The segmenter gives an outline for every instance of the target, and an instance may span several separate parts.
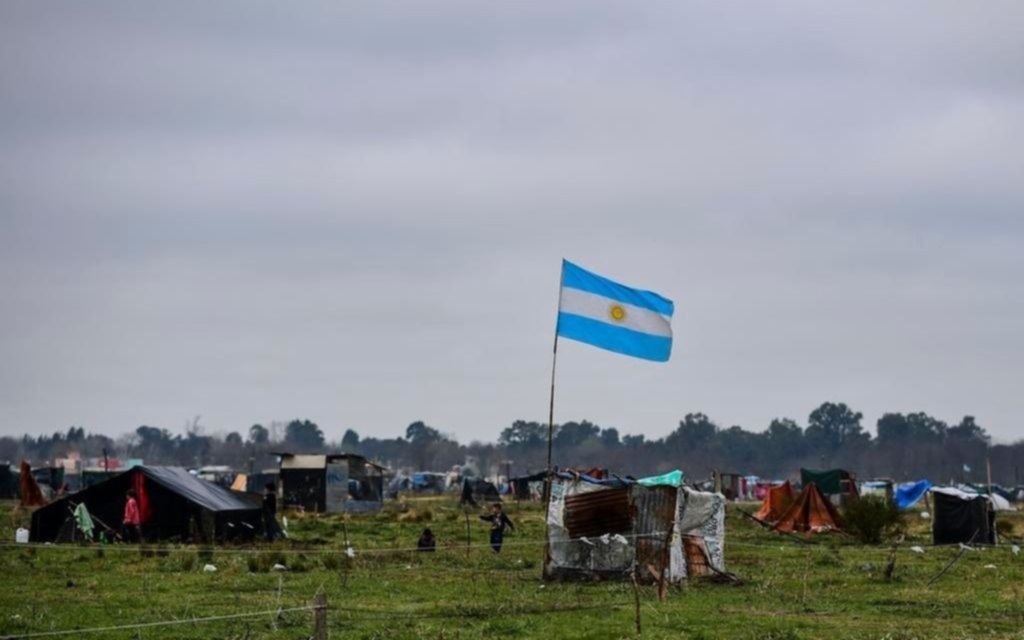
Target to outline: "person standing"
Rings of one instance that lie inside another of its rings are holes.
[[[121,534],[124,541],[130,543],[137,543],[141,541],[141,515],[138,500],[138,496],[135,490],[128,490],[126,494],[127,498],[123,517]]]
[[[500,553],[502,547],[504,534],[506,527],[514,531],[515,527],[504,511],[500,503],[493,503],[489,514],[479,515],[480,519],[491,524],[490,537],[490,544],[495,553]]]
[[[267,541],[272,541],[275,539],[277,530],[276,517],[277,495],[276,487],[274,483],[267,483],[265,489],[262,501],[262,511],[265,537]]]
[[[432,552],[436,551],[436,539],[430,528],[425,528],[422,533],[417,543],[417,549],[421,552]]]

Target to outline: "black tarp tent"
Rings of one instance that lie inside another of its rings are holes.
[[[970,494],[954,488],[941,488],[933,487],[931,491],[934,504],[933,513],[933,541],[935,545],[961,543],[996,544],[995,513],[988,496]]]
[[[5,462],[0,464],[0,499],[16,499],[18,496],[18,477],[16,473],[12,472],[10,463]]]
[[[516,500],[530,500],[532,496],[530,484],[540,483],[544,483],[547,478],[547,472],[539,472],[531,475],[515,477],[509,480],[510,491]],[[538,494],[542,494],[542,489]]]
[[[151,515],[142,524],[143,540],[207,542],[244,541],[263,535],[268,526],[277,531],[276,521],[264,522],[259,496],[236,493],[195,477],[184,469],[177,467],[139,466],[39,508],[33,513],[30,536],[33,542],[66,541],[67,523],[77,505],[83,502],[97,523],[97,529],[107,532],[108,537],[120,527],[128,489],[140,489],[140,510]]]
[[[502,501],[500,495],[494,484],[484,479],[475,477],[463,478],[462,489],[460,503],[465,502],[489,502],[493,503]]]

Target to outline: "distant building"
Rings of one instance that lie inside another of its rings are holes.
[[[386,468],[357,454],[300,454],[283,452],[274,454],[280,458],[279,490],[284,508],[299,508],[315,512],[364,512],[380,510],[383,500]]]

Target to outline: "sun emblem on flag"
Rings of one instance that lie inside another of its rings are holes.
[[[609,309],[609,315],[612,320],[617,322],[621,322],[625,320],[626,316],[626,311],[622,305],[616,304],[612,304]]]

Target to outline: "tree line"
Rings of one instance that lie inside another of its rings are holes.
[[[927,477],[936,482],[986,480],[986,464],[991,462],[993,481],[1006,485],[1024,484],[1024,440],[1011,444],[992,444],[988,433],[969,415],[952,424],[924,413],[885,413],[876,423],[875,435],[863,427],[863,414],[840,402],[825,402],[811,412],[803,425],[790,418],[774,418],[764,431],[750,431],[740,426],[723,427],[703,413],[689,413],[664,438],[650,439],[641,434],[624,434],[612,426],[603,427],[587,420],[563,422],[555,427],[553,440],[554,464],[561,467],[585,468],[600,467],[625,475],[643,476],[681,468],[692,478],[704,478],[713,470],[782,479],[795,476],[800,468],[847,468],[862,477],[887,477],[902,481]],[[356,430],[346,429],[339,440],[329,440],[321,426],[307,419],[253,425],[246,430],[213,435],[195,419],[180,434],[146,424],[114,439],[76,426],[49,436],[0,437],[0,460],[28,459],[38,464],[78,452],[84,457],[100,457],[104,449],[112,456],[143,459],[150,464],[171,464],[192,467],[220,464],[243,470],[270,468],[276,463],[272,453],[283,451],[316,453],[342,451],[358,453],[380,461],[394,469],[445,470],[471,459],[482,473],[512,471],[513,475],[542,471],[546,465],[548,426],[544,422],[517,420],[500,431],[496,442],[462,444],[439,428],[417,421],[407,426],[403,434],[393,438],[361,437]]]

